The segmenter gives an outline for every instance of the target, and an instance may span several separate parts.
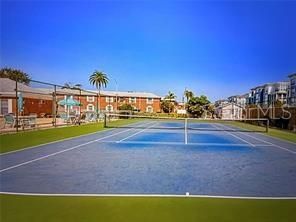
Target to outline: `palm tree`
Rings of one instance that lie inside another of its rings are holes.
[[[1,68],[0,71],[0,78],[8,78],[12,80],[17,81],[24,84],[29,85],[31,78],[28,74],[20,70],[11,68]]]
[[[194,93],[191,91],[186,89],[184,92],[184,94],[186,98],[187,104],[189,100],[194,97]]]
[[[176,96],[173,92],[169,91],[167,95],[166,94],[165,99],[170,101],[170,105],[172,102],[173,101],[176,99]],[[170,108],[169,110],[169,114],[171,112]]]
[[[89,77],[89,81],[91,85],[95,85],[99,92],[98,94],[99,98],[98,97],[99,101],[99,109],[101,108],[100,103],[100,95],[101,89],[102,87],[106,87],[109,81],[109,77],[108,79],[107,74],[101,71],[99,71],[95,70],[91,76]]]
[[[176,97],[176,96],[173,92],[169,91],[165,98],[171,101],[175,99]]]
[[[81,89],[82,88],[82,84],[76,83],[78,84],[73,84],[70,82],[66,82],[62,88],[65,89],[65,88],[68,89]]]

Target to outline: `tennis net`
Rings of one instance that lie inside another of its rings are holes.
[[[107,128],[136,128],[143,129],[147,128],[152,129],[161,129],[184,130],[214,131],[246,132],[268,132],[269,124],[269,119],[208,119],[186,118],[161,117],[157,116],[134,115],[112,114],[105,114],[104,126]]]

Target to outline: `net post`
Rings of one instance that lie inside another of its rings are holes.
[[[104,117],[104,128],[107,128],[107,114],[105,112]]]
[[[267,119],[266,128],[266,133],[268,133],[269,127],[269,119]]]

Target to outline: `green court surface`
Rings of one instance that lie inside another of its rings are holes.
[[[196,198],[180,197],[176,198],[168,197],[74,197],[48,197],[32,196],[0,195],[1,221],[6,222],[30,221],[43,222],[53,221],[57,222],[76,221],[85,221],[90,222],[94,221],[115,222],[125,221],[129,222],[138,221],[163,221],[181,221],[194,222],[199,221],[242,222],[246,221],[259,222],[267,222],[293,221],[296,217],[296,200],[272,200],[230,199],[204,198]]]

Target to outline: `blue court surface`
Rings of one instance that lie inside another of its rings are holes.
[[[296,144],[272,138],[262,133],[231,131],[226,130],[234,127],[216,123],[201,123],[204,130],[168,129],[161,129],[162,124],[174,125],[178,123],[167,123],[150,120],[144,122],[132,124],[139,127],[114,128],[92,134],[40,146],[0,155],[1,171],[0,169],[1,192],[50,194],[162,194],[183,195],[187,192],[193,195],[207,195],[253,197],[296,197]]]

